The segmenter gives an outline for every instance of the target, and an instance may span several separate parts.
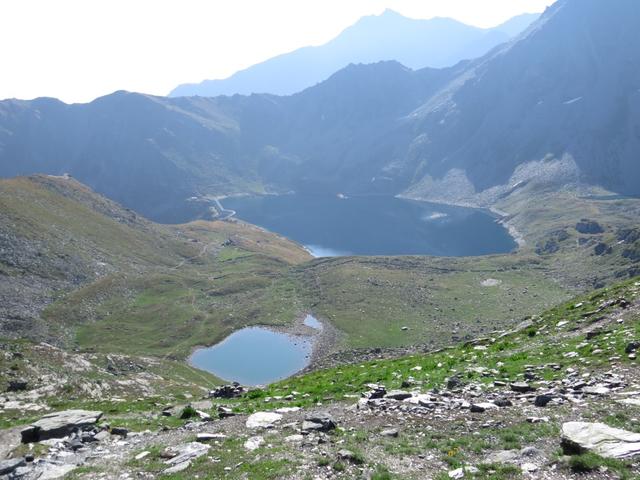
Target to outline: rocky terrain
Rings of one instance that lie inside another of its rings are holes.
[[[13,381],[3,395],[2,409],[17,408],[13,426],[1,431],[3,460],[0,469],[5,478],[265,478],[317,479],[332,478],[493,478],[592,478],[631,479],[640,476],[640,369],[636,368],[640,345],[640,282],[635,280],[584,296],[525,321],[519,328],[432,353],[346,365],[294,377],[267,387],[247,390],[235,384],[183,396],[147,391],[115,398],[106,388],[98,395],[100,402],[86,401],[97,382],[60,408],[50,401],[55,389],[32,390],[32,385]],[[107,372],[125,378],[144,374],[149,365],[130,366],[122,358],[123,370],[107,366]],[[17,346],[11,355],[16,365],[27,362]],[[26,400],[42,404],[39,410],[30,410]],[[76,354],[64,354],[73,362],[83,362]]]

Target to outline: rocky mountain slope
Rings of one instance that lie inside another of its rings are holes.
[[[637,357],[640,346],[640,282],[636,279],[576,299],[544,313],[528,318],[513,331],[495,331],[489,336],[436,352],[349,364],[294,377],[264,388],[244,389],[234,385],[194,394],[176,388],[163,394],[110,391],[113,381],[136,385],[130,377],[143,374],[119,369],[113,359],[100,381],[87,379],[88,392],[74,395],[62,402],[51,399],[55,389],[34,391],[28,383],[5,394],[0,413],[7,428],[0,431],[5,459],[0,464],[5,478],[54,478],[252,478],[256,479],[355,478],[389,479],[448,478],[508,479],[527,478],[574,479],[634,479],[640,474],[637,415],[640,402]],[[21,345],[4,348],[0,369],[30,371],[35,375],[47,365],[40,359],[49,347]],[[68,353],[66,362],[76,362],[76,373],[92,366],[83,357]]]
[[[454,203],[493,205],[499,198],[535,180],[549,185],[586,184],[625,194],[638,194],[640,175],[635,157],[638,148],[637,127],[640,117],[637,107],[640,47],[635,32],[640,13],[634,0],[620,0],[610,5],[597,0],[559,0],[522,36],[476,60],[442,70],[428,69],[414,71],[393,62],[348,67],[317,86],[287,98],[268,95],[169,99],[119,92],[85,105],[66,105],[51,99],[0,102],[0,175],[7,176],[41,171],[58,175],[68,171],[98,191],[151,218],[163,221],[185,220],[184,200],[193,195],[303,191],[399,194]]]
[[[335,72],[350,64],[367,63],[394,60],[414,69],[427,67],[440,68],[452,66],[460,61],[481,56],[496,46],[516,36],[537,18],[539,14],[523,14],[493,28],[485,29],[469,26],[448,18],[436,18],[429,20],[418,20],[405,17],[388,9],[382,15],[364,17],[326,44],[315,47],[306,47],[270,59],[236,73],[227,79],[219,80],[205,80],[197,84],[179,85],[168,96],[207,96],[261,93],[281,95],[291,95],[326,80]]]
[[[300,247],[282,238],[248,225],[220,222],[171,227],[155,224],[95,193],[72,178],[41,175],[0,181],[0,336],[44,340],[60,345],[72,340],[73,323],[82,318],[85,323],[106,314],[98,308],[100,304],[112,302],[115,297],[128,304],[135,292],[157,283],[176,284],[185,289],[182,276],[193,277],[198,269],[206,270],[225,244],[287,265],[309,259],[308,254]]]

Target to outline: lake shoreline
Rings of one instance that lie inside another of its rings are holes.
[[[300,244],[313,258],[363,256],[414,256],[467,257],[513,253],[525,245],[524,238],[510,220],[508,215],[494,207],[408,197],[404,195],[368,194],[354,195],[336,194],[299,194],[288,192],[283,194],[273,193],[266,195],[242,195],[246,200],[234,201],[226,206],[238,212],[235,219],[259,226],[265,230],[282,236]],[[277,200],[293,195],[299,197],[294,200]],[[363,236],[360,242],[355,232]]]

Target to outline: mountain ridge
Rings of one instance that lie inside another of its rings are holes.
[[[158,221],[184,221],[189,216],[172,210],[192,196],[299,191],[327,193],[377,193],[490,207],[499,197],[533,180],[558,185],[594,186],[624,195],[640,193],[640,167],[634,160],[640,141],[634,133],[640,126],[640,45],[633,31],[640,12],[634,1],[622,0],[610,8],[595,0],[559,0],[521,36],[477,59],[460,63],[450,68],[413,70],[393,61],[348,66],[320,84],[288,97],[269,95],[167,98],[120,92],[83,105],[65,105],[48,100],[0,102],[0,176],[41,171],[56,174],[69,172],[93,188]]]
[[[381,61],[395,60],[413,69],[450,67],[462,60],[478,57],[497,45],[514,37],[536,19],[539,14],[521,14],[495,27],[486,29],[470,26],[451,18],[437,17],[426,20],[408,18],[392,10],[387,10],[380,15],[364,16],[332,40],[320,46],[304,47],[274,57],[239,71],[225,79],[213,80],[204,80],[200,83],[179,85],[168,96],[210,96],[257,93],[268,93],[280,95],[291,95],[325,80],[335,72],[351,63],[375,63]]]

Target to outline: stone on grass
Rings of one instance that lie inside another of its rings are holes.
[[[264,428],[271,428],[277,422],[282,419],[282,415],[277,413],[271,412],[258,412],[249,416],[246,422],[246,427],[251,429]]]
[[[210,448],[210,446],[197,442],[191,442],[179,446],[175,448],[177,454],[171,458],[165,461],[165,465],[177,466],[185,464],[187,465],[183,468],[187,468],[192,460],[206,454]],[[172,473],[183,470],[174,470],[168,473]]]
[[[353,451],[345,449],[342,449],[338,451],[338,456],[340,459],[351,463],[358,464],[362,463],[362,461],[361,457],[357,456]]]
[[[147,457],[152,452],[148,451],[142,451],[134,457],[136,461],[137,460],[141,460]]]
[[[616,458],[621,459],[635,457],[640,455],[640,434],[631,432],[625,430],[613,428],[601,423],[577,422],[568,422],[563,424],[562,429],[562,446],[566,454],[572,454],[588,452],[592,452],[607,458]]]
[[[55,438],[62,438],[68,435],[75,430],[94,425],[102,417],[102,412],[96,411],[74,410],[67,410],[46,415],[36,422],[21,431],[22,442],[25,443],[37,442],[48,439]]]
[[[325,412],[318,412],[314,414],[307,415],[303,421],[302,430],[307,432],[312,431],[320,431],[322,432],[332,430],[336,428],[336,424],[334,419],[329,413]]]
[[[479,473],[479,469],[475,467],[471,466],[465,466],[467,467],[462,467],[448,472],[448,476],[454,480],[464,478],[468,474],[472,476]]]
[[[244,448],[248,450],[248,451],[252,451],[258,449],[264,442],[264,438],[260,436],[255,436],[247,439],[244,444]]]

